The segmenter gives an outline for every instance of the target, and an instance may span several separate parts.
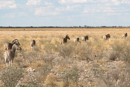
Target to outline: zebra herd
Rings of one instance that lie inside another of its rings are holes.
[[[18,40],[19,39],[16,39],[11,42],[13,43],[6,43],[4,44],[5,52],[4,50],[4,55],[6,66],[12,66],[15,55],[15,51],[18,50],[22,50],[21,46],[20,48],[20,44]],[[67,39],[70,40],[70,39],[69,35],[66,35],[64,39],[63,37],[61,40],[61,44],[67,43]],[[30,41],[31,51],[36,44],[36,41],[34,40],[32,40]],[[83,40],[81,41],[87,42],[85,41],[90,39],[89,38],[87,34],[85,37],[84,35],[81,39]],[[106,40],[110,38],[110,34],[106,34],[108,35],[104,35],[103,38],[104,39]],[[123,36],[122,34],[122,38],[126,38],[128,36],[126,32]],[[75,42],[79,42],[79,38],[75,38],[74,41]]]

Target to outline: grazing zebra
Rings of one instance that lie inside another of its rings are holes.
[[[21,50],[21,46],[20,48],[19,45],[13,44],[12,49],[8,50],[5,50],[4,55],[6,66],[6,67],[11,65],[12,66],[15,55],[15,51],[17,50]]]
[[[34,49],[32,48],[36,45],[36,41],[35,40],[31,40],[30,42],[31,48],[32,51]]]
[[[122,38],[126,38],[127,37],[127,33],[126,33],[122,35]]]
[[[20,44],[18,40],[19,39],[15,39],[11,42],[13,43],[5,43],[4,46],[5,50],[8,50],[13,48],[11,47],[15,44],[19,46]]]
[[[108,34],[102,37],[104,38],[102,39],[106,40],[110,38],[110,34]]]
[[[63,37],[61,40],[61,44],[67,43],[67,39],[71,40],[70,39],[70,38],[67,34],[64,39]]]
[[[81,40],[86,42],[87,39],[88,41],[89,37],[88,36],[84,36],[81,38],[83,39]]]
[[[75,38],[74,41],[75,42],[79,42],[79,38]]]

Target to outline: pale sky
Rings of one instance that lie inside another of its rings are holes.
[[[92,26],[130,26],[130,0],[0,0],[0,26],[85,26],[83,25]]]

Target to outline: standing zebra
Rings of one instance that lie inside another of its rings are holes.
[[[102,37],[104,38],[102,39],[106,40],[110,38],[110,34],[108,34]]]
[[[15,51],[17,50],[21,50],[21,46],[20,48],[19,45],[13,44],[12,49],[6,50],[5,49],[4,55],[6,66],[6,67],[11,65],[12,66],[15,55]]]
[[[124,39],[127,37],[127,33],[126,33],[122,35],[122,39],[123,37]]]
[[[75,38],[74,41],[75,42],[79,42],[79,38]]]
[[[30,42],[31,50],[33,50],[33,48],[36,44],[36,41],[35,40],[31,40]]]
[[[88,41],[89,37],[87,35],[82,37],[82,41],[85,41],[85,43],[87,39]]]
[[[19,46],[20,44],[18,40],[19,39],[15,39],[11,42],[13,43],[5,43],[4,46],[5,50],[8,50],[13,48],[11,47],[15,44]]]
[[[67,34],[64,39],[63,37],[61,40],[61,44],[67,43],[67,39],[71,40],[70,39],[70,38]]]

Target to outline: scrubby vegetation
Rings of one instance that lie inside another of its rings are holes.
[[[32,33],[30,36],[26,35],[21,35],[23,36],[18,37],[20,44],[22,48],[22,51],[17,51],[14,59],[14,63],[13,67],[5,68],[5,64],[2,52],[3,52],[3,48],[1,47],[0,52],[0,87],[15,87],[17,84],[17,87],[129,87],[130,85],[130,51],[130,44],[129,36],[125,39],[121,38],[118,34],[114,35],[108,40],[103,40],[102,36],[104,33],[97,34],[93,33],[88,33],[83,34],[86,35],[86,34],[90,36],[88,40],[86,42],[82,42],[80,37],[80,42],[74,43],[73,40],[76,36],[81,37],[83,32],[77,32],[76,34],[72,32],[68,32],[70,37],[70,40],[65,44],[60,45],[60,38],[64,37],[66,33],[62,32],[56,32],[56,34],[36,34]],[[33,39],[37,40],[36,41],[36,45],[33,49],[31,52],[30,44],[30,40],[32,40]],[[10,38],[1,40],[1,42],[0,46],[4,45],[2,44],[6,42],[11,42],[12,38],[11,36]],[[113,35],[113,32],[109,33]],[[14,36],[13,34],[13,38],[17,38]]]

